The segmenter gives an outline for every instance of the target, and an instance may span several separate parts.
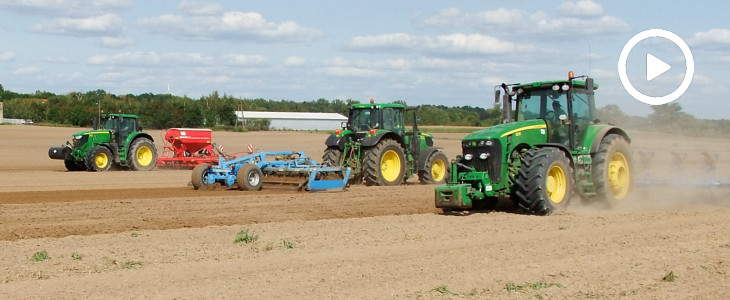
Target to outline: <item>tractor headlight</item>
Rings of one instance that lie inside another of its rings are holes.
[[[483,146],[485,145],[485,141],[483,140],[482,140],[478,142],[478,146],[482,147]]]
[[[481,153],[479,156],[480,159],[485,160],[489,157],[489,154],[487,153]]]
[[[78,140],[82,138],[84,136],[80,135],[78,136],[74,136],[73,138]]]
[[[471,154],[465,154],[464,157],[464,159],[468,161],[472,159],[473,157],[473,155]]]

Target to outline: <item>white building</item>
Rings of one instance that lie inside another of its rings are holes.
[[[333,130],[340,129],[343,121],[347,121],[347,117],[337,113],[322,113],[300,112],[278,112],[256,111],[235,111],[239,121],[254,120],[266,119],[270,120],[270,129],[275,130]]]

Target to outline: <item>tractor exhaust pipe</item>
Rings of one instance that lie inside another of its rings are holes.
[[[48,152],[49,157],[52,159],[64,160],[67,156],[68,154],[71,150],[70,148],[65,146],[60,146],[62,147],[51,147]]]

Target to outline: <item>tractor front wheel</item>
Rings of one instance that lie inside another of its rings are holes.
[[[196,190],[201,188],[202,187],[206,187],[208,184],[206,180],[207,172],[211,165],[207,163],[203,163],[198,165],[193,169],[191,177],[191,181],[193,186]]]
[[[253,164],[246,164],[241,167],[237,173],[236,180],[240,190],[259,190],[262,188],[263,180],[263,174],[260,168]]]
[[[574,185],[573,172],[568,159],[558,148],[540,148],[529,150],[526,154],[521,163],[516,180],[516,189],[515,194],[517,198],[519,206],[533,214],[544,215],[548,215],[566,208],[570,200]]]
[[[111,151],[107,148],[103,146],[96,146],[87,153],[85,160],[85,166],[88,171],[96,172],[100,172],[107,171],[111,167],[113,159],[111,158],[113,157]]]
[[[128,164],[132,170],[139,171],[147,171],[151,170],[155,167],[157,156],[156,149],[153,143],[149,139],[145,138],[139,138],[133,142],[129,149],[128,156]]]
[[[441,184],[445,182],[448,176],[448,172],[449,166],[448,160],[446,156],[443,152],[439,151],[435,151],[428,159],[426,162],[425,169],[418,172],[420,182],[426,184]]]
[[[363,163],[363,168],[365,184],[370,186],[374,185],[385,186],[390,186],[399,185],[403,182],[406,162],[402,147],[395,140],[389,139],[384,139],[375,146],[366,150]]]
[[[631,168],[633,161],[633,157],[631,149],[626,139],[622,136],[614,134],[608,134],[601,142],[597,151],[592,158],[592,175],[598,200],[604,202],[609,205],[614,205],[624,200],[627,196],[633,183],[633,179],[631,175]]]

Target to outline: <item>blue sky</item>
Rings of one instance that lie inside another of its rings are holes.
[[[628,114],[645,115],[651,112],[650,107],[633,99],[622,87],[617,74],[617,61],[623,45],[637,32],[658,27],[675,33],[688,42],[694,56],[696,72],[690,88],[678,101],[686,111],[703,118],[730,119],[728,79],[730,75],[730,23],[726,15],[730,10],[730,2],[724,1],[461,1],[209,1],[54,0],[0,0],[0,83],[8,90],[31,93],[41,89],[59,94],[100,89],[116,94],[169,93],[196,98],[216,91],[238,97],[308,101],[320,98],[392,101],[401,99],[412,105],[425,104],[491,106],[494,84],[563,79],[569,70],[593,76],[600,85],[597,97],[598,105],[617,104]],[[629,57],[629,76],[640,91],[661,95],[671,92],[684,75],[684,59],[678,47],[656,37],[638,44]],[[649,52],[672,65],[671,71],[648,83],[644,78],[644,55]]]

